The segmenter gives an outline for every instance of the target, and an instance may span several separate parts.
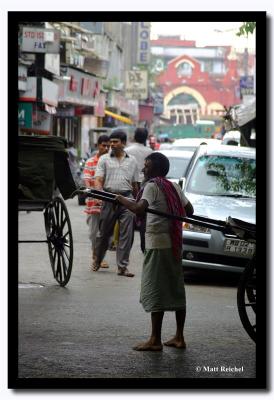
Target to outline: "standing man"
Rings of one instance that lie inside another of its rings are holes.
[[[133,155],[136,159],[138,167],[139,175],[138,183],[140,187],[145,184],[143,171],[145,158],[154,151],[151,149],[153,148],[145,146],[148,138],[148,130],[145,128],[136,128],[134,136],[135,143],[134,143],[125,149],[128,154]],[[143,254],[145,250],[145,225],[144,221],[138,221],[138,225],[135,225],[135,229],[139,230],[140,234],[140,244]]]
[[[127,154],[133,155],[136,159],[138,167],[139,177],[138,181],[140,185],[141,184],[144,178],[143,170],[144,166],[144,162],[146,157],[154,151],[151,148],[146,146],[146,142],[148,137],[148,132],[146,128],[137,128],[135,131],[134,137],[135,143],[131,144],[130,146],[126,147],[125,152],[126,150]]]
[[[126,133],[121,130],[118,130],[111,133],[110,138],[111,152],[102,156],[99,160],[95,175],[95,185],[96,189],[122,195],[129,198],[135,198],[139,187],[137,183],[139,178],[137,162],[135,158],[127,153],[124,149],[126,145],[127,137]],[[98,270],[107,250],[110,237],[113,233],[114,226],[117,220],[119,221],[119,239],[116,251],[116,258],[118,269],[118,276],[134,277],[134,274],[129,272],[127,268],[129,261],[129,256],[134,232],[133,228],[134,216],[125,206],[119,204],[114,210],[112,202],[104,202],[100,216],[99,229],[96,240],[95,256],[95,261],[93,267],[94,272]]]
[[[186,348],[184,337],[184,327],[186,312],[186,305],[182,259],[182,223],[178,220],[164,218],[155,214],[147,213],[146,234],[146,247],[143,264],[140,300],[145,311],[151,313],[152,328],[150,337],[146,342],[138,344],[134,349],[140,351],[161,351],[163,347],[161,338],[162,322],[165,311],[175,311],[177,329],[174,337],[163,344],[180,349]],[[191,204],[182,192],[179,186],[168,181],[165,177],[169,170],[169,159],[160,153],[154,152],[145,159],[144,174],[148,181],[144,188],[140,201],[132,202],[119,194],[116,199],[118,203],[122,204],[134,213],[142,216],[148,208],[180,216],[180,217],[193,214],[193,208]]]
[[[86,207],[84,212],[87,214],[87,222],[89,229],[89,238],[91,242],[92,252],[91,269],[93,264],[95,256],[95,249],[96,237],[99,227],[99,222],[102,205],[100,200],[97,200],[87,196],[86,203]],[[94,177],[97,165],[100,157],[108,152],[110,146],[109,139],[108,135],[101,135],[98,139],[98,149],[97,153],[86,161],[85,166],[83,172],[84,180],[86,188],[95,189],[95,177]],[[103,268],[108,268],[108,264],[104,261],[102,261],[100,266]]]

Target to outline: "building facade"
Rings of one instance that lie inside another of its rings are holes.
[[[19,96],[18,113],[20,134],[50,134],[64,137],[73,142],[78,149],[80,156],[85,157],[97,142],[98,135],[102,132],[104,127],[113,127],[122,123],[129,124],[138,123],[138,101],[124,98],[124,78],[125,70],[131,68],[131,60],[128,56],[131,44],[125,35],[126,29],[130,28],[130,23],[116,22],[38,22],[36,23],[21,23],[19,29],[19,58],[18,81]]]
[[[243,73],[250,75],[254,75],[255,61],[254,55],[248,55],[248,59],[245,54],[236,54],[231,46],[218,46],[196,47],[195,41],[182,40],[178,37],[160,37],[155,40],[151,40],[151,70],[155,77],[155,93],[162,99],[163,109],[163,116],[172,124],[194,124],[197,119],[219,119],[225,112],[224,107],[232,106],[241,102],[240,80]]]

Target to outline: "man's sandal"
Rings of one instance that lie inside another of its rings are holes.
[[[131,273],[126,269],[119,268],[118,271],[117,275],[122,276],[131,277],[133,277],[136,276],[132,273]]]
[[[92,271],[96,272],[97,271],[99,270],[100,266],[101,265],[93,264],[92,267]]]
[[[100,265],[101,268],[109,268],[109,264],[105,261],[102,261]]]

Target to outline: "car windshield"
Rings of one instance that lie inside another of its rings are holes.
[[[256,164],[255,159],[250,159],[246,158],[209,155],[199,156],[186,188],[187,192],[215,196],[248,197],[255,197],[256,189]]]
[[[180,179],[180,178],[185,176],[185,172],[190,160],[190,158],[188,158],[168,157],[170,164],[169,172],[168,173],[166,177],[169,179]]]

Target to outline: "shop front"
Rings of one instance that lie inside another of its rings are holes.
[[[54,123],[55,131],[57,136],[63,136],[74,143],[74,146],[78,148],[79,156],[85,157],[90,148],[89,135],[89,130],[97,126],[97,118],[95,114],[95,108],[98,104],[100,96],[100,88],[101,84],[100,79],[83,72],[75,68],[62,65],[61,68],[61,79],[56,80],[59,88],[58,103],[58,107]]]

